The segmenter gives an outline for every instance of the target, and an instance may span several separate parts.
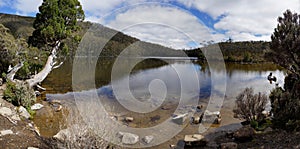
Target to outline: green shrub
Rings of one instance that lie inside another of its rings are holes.
[[[10,81],[8,81],[6,87],[5,91],[4,92],[4,99],[16,106],[22,106],[26,108],[26,109],[30,109],[30,107],[34,102],[35,104],[36,98],[33,89],[30,88],[27,84],[23,82],[19,83],[14,83]]]
[[[298,78],[290,74],[285,79],[285,83],[284,88],[283,90],[280,86],[271,91],[270,98],[272,110],[271,111],[273,115],[273,123],[276,128],[280,128],[288,130],[298,130],[300,127],[300,98],[299,94],[300,86],[300,82]]]

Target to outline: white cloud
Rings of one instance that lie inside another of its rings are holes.
[[[217,29],[228,31],[227,35],[234,37],[235,40],[248,40],[265,39],[270,40],[270,38],[266,38],[266,36],[270,36],[276,26],[277,22],[276,21],[278,16],[281,16],[286,9],[290,9],[294,11],[298,11],[300,7],[300,0],[290,0],[285,2],[278,0],[262,0],[258,1],[246,0],[229,0],[220,2],[216,0],[204,0],[200,1],[196,0],[180,0],[178,1],[190,8],[195,8],[203,12],[207,13],[215,19],[216,19],[222,15],[226,16],[213,26]],[[261,35],[264,37],[257,37],[253,35]]]
[[[197,42],[201,42],[205,40],[215,40],[216,37],[218,41],[224,36],[220,35],[212,35],[212,31],[211,31],[206,27],[199,22],[198,18],[184,11],[177,8],[173,8],[159,5],[155,4],[148,4],[146,5],[140,5],[125,12],[117,14],[116,15],[115,19],[108,23],[107,25],[118,30],[124,31],[126,33],[134,36],[142,40],[148,41],[161,44],[169,47],[180,48],[186,48],[188,43],[193,40]]]
[[[35,13],[38,12],[38,7],[42,4],[42,0],[16,0],[16,4],[15,2],[14,6],[16,10],[17,14],[27,15],[31,13]]]

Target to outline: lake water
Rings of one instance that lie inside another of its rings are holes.
[[[214,63],[209,66],[201,63],[196,60],[192,60],[173,58],[123,58],[116,61],[111,58],[98,58],[100,59],[81,57],[80,62],[82,65],[79,74],[74,74],[73,63],[71,60],[66,61],[62,67],[53,71],[41,85],[48,90],[43,92],[42,99],[47,98],[50,100],[56,99],[62,101],[63,107],[77,108],[84,118],[88,115],[83,114],[79,103],[97,102],[101,104],[102,111],[98,109],[92,112],[100,113],[104,111],[117,118],[134,117],[133,123],[126,123],[119,121],[120,125],[126,125],[132,128],[146,128],[153,127],[163,124],[175,114],[179,114],[189,112],[195,112],[195,107],[199,104],[209,107],[211,111],[220,110],[222,117],[222,123],[216,127],[224,126],[240,122],[232,117],[232,110],[234,106],[235,97],[247,87],[253,87],[255,92],[259,92],[267,94],[274,88],[276,83],[281,87],[284,83],[284,79],[285,73],[282,69],[271,63],[255,64],[243,64],[229,63],[225,65],[226,69],[222,69],[222,63]],[[39,128],[42,135],[47,136],[51,136],[57,133],[61,129],[65,127],[64,112],[53,112],[53,108],[49,105],[37,112],[34,121]],[[188,126],[182,131],[174,132],[175,137],[171,137],[168,143],[173,143],[181,139],[184,134],[193,133],[197,133],[198,129],[194,126]],[[271,71],[277,78],[277,82],[272,84],[266,79]],[[89,64],[95,63],[96,60],[97,64],[93,69]],[[128,66],[137,62],[132,68]],[[46,105],[48,104],[44,101],[39,101]],[[101,117],[97,120],[101,121]],[[211,104],[212,107],[207,106]]]

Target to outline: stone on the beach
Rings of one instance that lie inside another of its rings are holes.
[[[199,124],[201,121],[199,116],[195,116],[193,117],[192,118],[192,123],[195,124]]]
[[[150,135],[149,136],[145,136],[142,140],[147,144],[151,143],[154,138],[154,136]]]
[[[38,103],[37,103],[31,106],[32,111],[33,110],[38,110],[44,107],[42,104]]]
[[[52,137],[60,141],[65,141],[70,135],[70,130],[68,129],[65,129],[61,130],[55,135]]]
[[[132,117],[125,117],[125,121],[127,122],[131,122],[135,119]]]
[[[255,132],[253,128],[249,126],[245,126],[241,128],[234,132],[233,137],[238,141],[242,142],[251,141]]]
[[[185,121],[187,117],[188,114],[187,113],[185,114],[178,115],[172,118],[172,121],[177,124],[180,125],[182,125]]]
[[[211,112],[207,110],[203,113],[203,120],[201,121],[205,122],[217,124],[220,124],[221,120],[220,112],[219,111]]]
[[[19,116],[20,115],[13,114],[15,115],[11,116],[11,119],[15,121],[20,121],[21,120]]]
[[[214,124],[220,124],[222,119],[220,118],[215,118],[213,125]]]
[[[0,114],[3,116],[11,116],[13,114],[11,109],[6,107],[1,107],[0,110]]]
[[[191,135],[185,135],[184,139],[185,145],[186,146],[195,147],[206,146],[207,142],[207,141],[204,137],[203,135],[198,134],[195,134]]]
[[[233,142],[229,142],[225,143],[221,143],[220,146],[221,149],[237,149],[238,147],[237,143]]]
[[[33,147],[29,147],[26,149],[38,149],[40,148]]]
[[[31,118],[30,117],[30,115],[26,109],[22,106],[21,105],[18,109],[19,115],[27,119]]]
[[[3,130],[1,131],[0,132],[0,136],[3,136],[13,134],[13,131],[11,130]]]
[[[122,138],[122,143],[124,144],[131,145],[136,144],[139,140],[139,136],[135,134],[124,132],[119,132],[119,136],[120,134]]]

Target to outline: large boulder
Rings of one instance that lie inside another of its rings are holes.
[[[242,142],[252,141],[250,140],[252,140],[255,133],[255,131],[252,127],[248,126],[245,126],[241,128],[234,132],[233,136],[235,140]]]

